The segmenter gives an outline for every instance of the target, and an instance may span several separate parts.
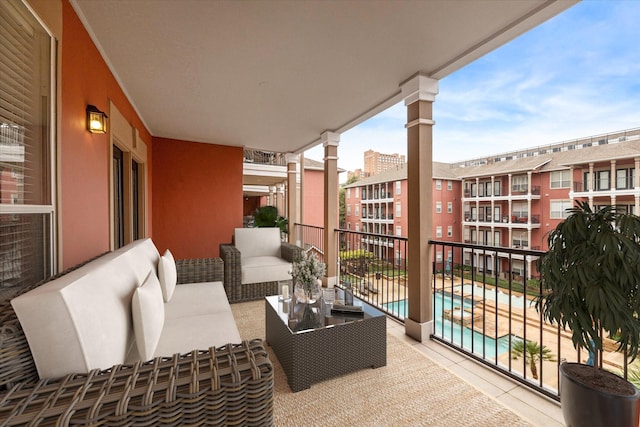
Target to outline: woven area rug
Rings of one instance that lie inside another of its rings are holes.
[[[276,426],[488,426],[527,426],[531,425],[497,401],[482,393],[417,350],[392,335],[387,334],[387,367],[375,369],[367,369],[311,385],[310,389],[292,393],[286,381],[286,377],[271,348],[267,348],[275,368],[275,393],[274,416]],[[242,339],[260,338],[265,339],[265,315],[264,300],[231,305]]]

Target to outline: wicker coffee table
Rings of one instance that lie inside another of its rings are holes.
[[[313,304],[295,303],[279,301],[277,295],[265,297],[266,311],[266,340],[272,348],[286,375],[290,388],[294,392],[309,388],[314,383],[365,368],[378,368],[386,365],[386,317],[383,312],[355,298],[353,304],[363,306],[364,315],[332,315],[321,300]]]

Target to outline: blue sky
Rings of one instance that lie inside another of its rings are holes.
[[[434,109],[435,122],[433,155],[435,161],[452,162],[627,129],[640,127],[640,0],[586,0],[440,81]],[[370,148],[379,152],[406,154],[406,108],[400,103],[362,124],[342,134],[339,149],[339,167],[349,170],[363,167],[363,152]],[[306,153],[309,158],[322,160],[322,149],[317,147]]]

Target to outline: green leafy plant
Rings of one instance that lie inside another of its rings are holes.
[[[569,210],[570,215],[548,235],[549,251],[537,261],[543,293],[536,298],[536,309],[543,314],[544,319],[570,329],[574,347],[584,348],[596,354],[594,366],[597,370],[599,353],[602,349],[602,330],[615,337],[620,349],[633,360],[637,355],[640,343],[640,322],[638,315],[640,308],[640,217],[619,211],[615,206],[606,206],[594,212],[587,202],[577,202],[576,206]]]
[[[555,358],[550,349],[543,345],[541,346],[536,342],[528,339],[525,346],[525,341],[521,339],[514,339],[511,350],[511,355],[514,360],[517,360],[523,357],[529,364],[533,379],[538,379],[537,366],[541,361],[555,361]]]
[[[282,233],[288,233],[288,220],[282,216],[278,215],[278,209],[274,206],[262,206],[257,208],[254,214],[254,219],[256,227],[278,227]]]

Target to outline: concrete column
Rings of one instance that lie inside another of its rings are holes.
[[[278,207],[277,206],[276,195],[276,187],[274,186],[270,186],[269,189],[269,194],[267,197],[267,205],[274,206]]]
[[[491,190],[490,188],[491,194],[491,215],[492,231],[491,229],[492,235],[492,242],[493,240],[493,227],[494,227],[493,223],[496,222],[495,217],[494,219],[495,211],[495,203],[494,184],[495,176],[491,176]],[[498,222],[502,221],[501,220],[500,216],[497,221]]]
[[[611,170],[610,175],[609,190],[613,192],[616,188],[616,160],[610,160],[611,166],[610,165]]]
[[[595,184],[594,167],[594,163],[589,163],[589,171],[588,188],[590,192],[594,191]],[[593,196],[590,196],[589,199],[590,201],[589,203],[592,207],[593,203],[592,205]]]
[[[284,182],[286,183],[276,185],[276,198],[277,204],[278,214],[288,218],[288,205],[286,195],[286,188],[289,182]]]
[[[299,154],[299,193],[300,197],[298,199],[298,205],[299,223],[304,224],[305,217],[304,214],[304,204],[305,184],[305,160],[304,153]]]
[[[340,135],[332,132],[325,132],[320,136],[323,142],[324,152],[324,243],[326,270],[326,276],[323,280],[323,285],[327,287],[332,287],[338,282],[338,244],[335,230],[339,227],[339,219],[338,174],[337,170],[338,150]]]
[[[574,166],[570,166],[570,178],[569,193],[569,197],[572,203],[571,204],[573,207],[573,202],[574,198],[573,193],[574,195]]]
[[[432,247],[427,242],[432,238],[433,226],[432,204],[433,198],[433,168],[432,163],[433,125],[432,105],[438,92],[438,81],[422,75],[416,75],[401,85],[402,92],[407,110],[407,128],[408,224],[408,263],[410,270],[408,285],[408,316],[405,320],[406,334],[419,341],[427,341],[433,329],[432,306],[432,288],[433,260]]]
[[[288,214],[288,242],[295,244],[296,240],[295,227],[295,223],[299,221],[298,215],[297,204],[298,193],[297,190],[297,164],[299,160],[299,155],[290,153],[287,153],[286,157],[287,165],[287,183],[288,191],[287,193],[288,197],[286,202]]]
[[[640,214],[640,194],[637,193],[640,191],[640,158],[636,157],[635,159],[634,184],[635,197],[634,212],[635,216]]]

